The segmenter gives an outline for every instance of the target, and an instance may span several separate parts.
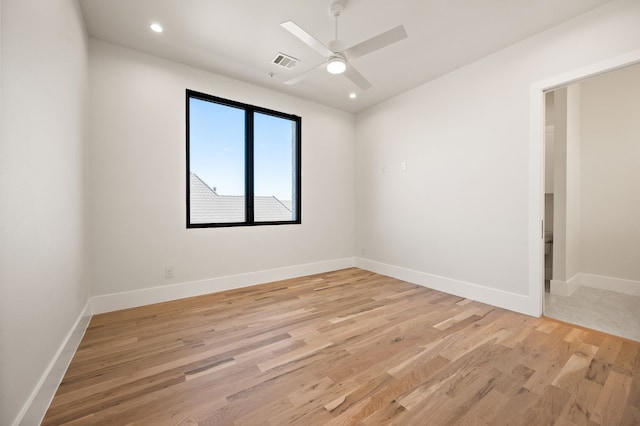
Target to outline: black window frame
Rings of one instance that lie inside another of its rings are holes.
[[[296,115],[284,113],[269,109],[219,97],[192,90],[186,88],[186,228],[208,228],[246,226],[281,225],[301,224],[302,200],[301,190],[302,186],[301,125],[301,117]],[[239,222],[205,223],[191,223],[190,186],[190,99],[197,99],[244,110],[245,118],[245,161],[244,165],[245,179],[245,221]],[[254,122],[253,118],[255,113],[263,114],[294,121],[296,125],[295,135],[296,139],[295,148],[295,156],[296,166],[294,188],[296,197],[292,201],[296,218],[285,221],[255,221],[254,208]]]

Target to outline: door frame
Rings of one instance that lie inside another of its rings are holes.
[[[529,146],[529,291],[532,300],[531,312],[537,316],[542,316],[544,308],[544,175],[544,167],[545,105],[544,100],[545,92],[624,67],[640,63],[640,49],[583,67],[531,84],[530,89]]]

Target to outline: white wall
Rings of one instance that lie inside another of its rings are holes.
[[[590,274],[636,281],[640,281],[640,120],[640,66],[634,66],[589,80],[581,84],[582,90],[582,188],[582,249],[583,263],[582,272]]]
[[[567,276],[566,268],[567,246],[567,133],[567,88],[561,88],[553,92],[554,106],[554,131],[553,136],[554,142],[553,165],[554,169],[553,176],[554,209],[553,214],[554,218],[553,253],[553,265],[551,291],[559,294],[564,293],[554,287],[566,287],[566,281],[572,276]]]
[[[566,147],[567,151],[566,160],[566,238],[565,279],[570,280],[581,272],[582,263],[581,258],[581,170],[581,108],[580,104],[581,96],[581,90],[580,85],[572,85],[566,88],[567,93],[566,112],[567,117],[566,134]]]
[[[357,119],[356,246],[367,264],[400,276],[408,269],[425,284],[465,295],[476,295],[484,301],[524,312],[538,313],[535,300],[540,297],[529,283],[530,216],[542,215],[530,201],[529,187],[529,135],[530,91],[532,84],[640,48],[640,1],[616,1],[437,79],[359,114]],[[407,171],[399,169],[402,161],[407,161]]]
[[[581,206],[580,202],[581,170],[580,148],[581,144],[581,108],[580,103],[581,93],[579,84],[575,84],[558,89],[553,92],[554,132],[553,174],[553,190],[554,194],[553,205],[553,266],[551,286],[551,293],[563,295],[570,295],[577,287],[577,282],[581,269]]]
[[[555,128],[554,124],[555,120],[554,116],[555,114],[554,103],[555,101],[553,92],[549,92],[545,94],[545,140],[544,138],[545,156],[544,162],[545,170],[545,183],[544,185],[546,194],[553,194],[554,190],[554,172]]]
[[[81,14],[75,0],[2,0],[1,93],[2,97],[0,163],[0,423],[8,426],[16,419],[73,326],[87,300],[87,254],[84,194],[85,120],[88,68],[87,44]]]
[[[91,39],[90,60],[91,99],[90,196],[92,233],[91,240],[91,274],[92,294],[101,295],[305,264],[352,257],[354,244],[354,146],[355,120],[353,115],[261,88]],[[302,116],[302,225],[194,229],[185,229],[185,92],[187,88],[296,115]],[[175,279],[164,279],[164,266],[173,266]]]

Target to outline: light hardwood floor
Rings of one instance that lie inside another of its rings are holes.
[[[532,318],[355,268],[94,316],[42,424],[183,425],[477,425],[640,425],[640,344],[545,318]]]

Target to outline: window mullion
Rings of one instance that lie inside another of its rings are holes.
[[[254,114],[253,110],[248,108],[249,109],[245,109],[245,150],[246,154],[245,161],[245,201],[246,215],[245,219],[247,223],[255,223],[254,206]]]

